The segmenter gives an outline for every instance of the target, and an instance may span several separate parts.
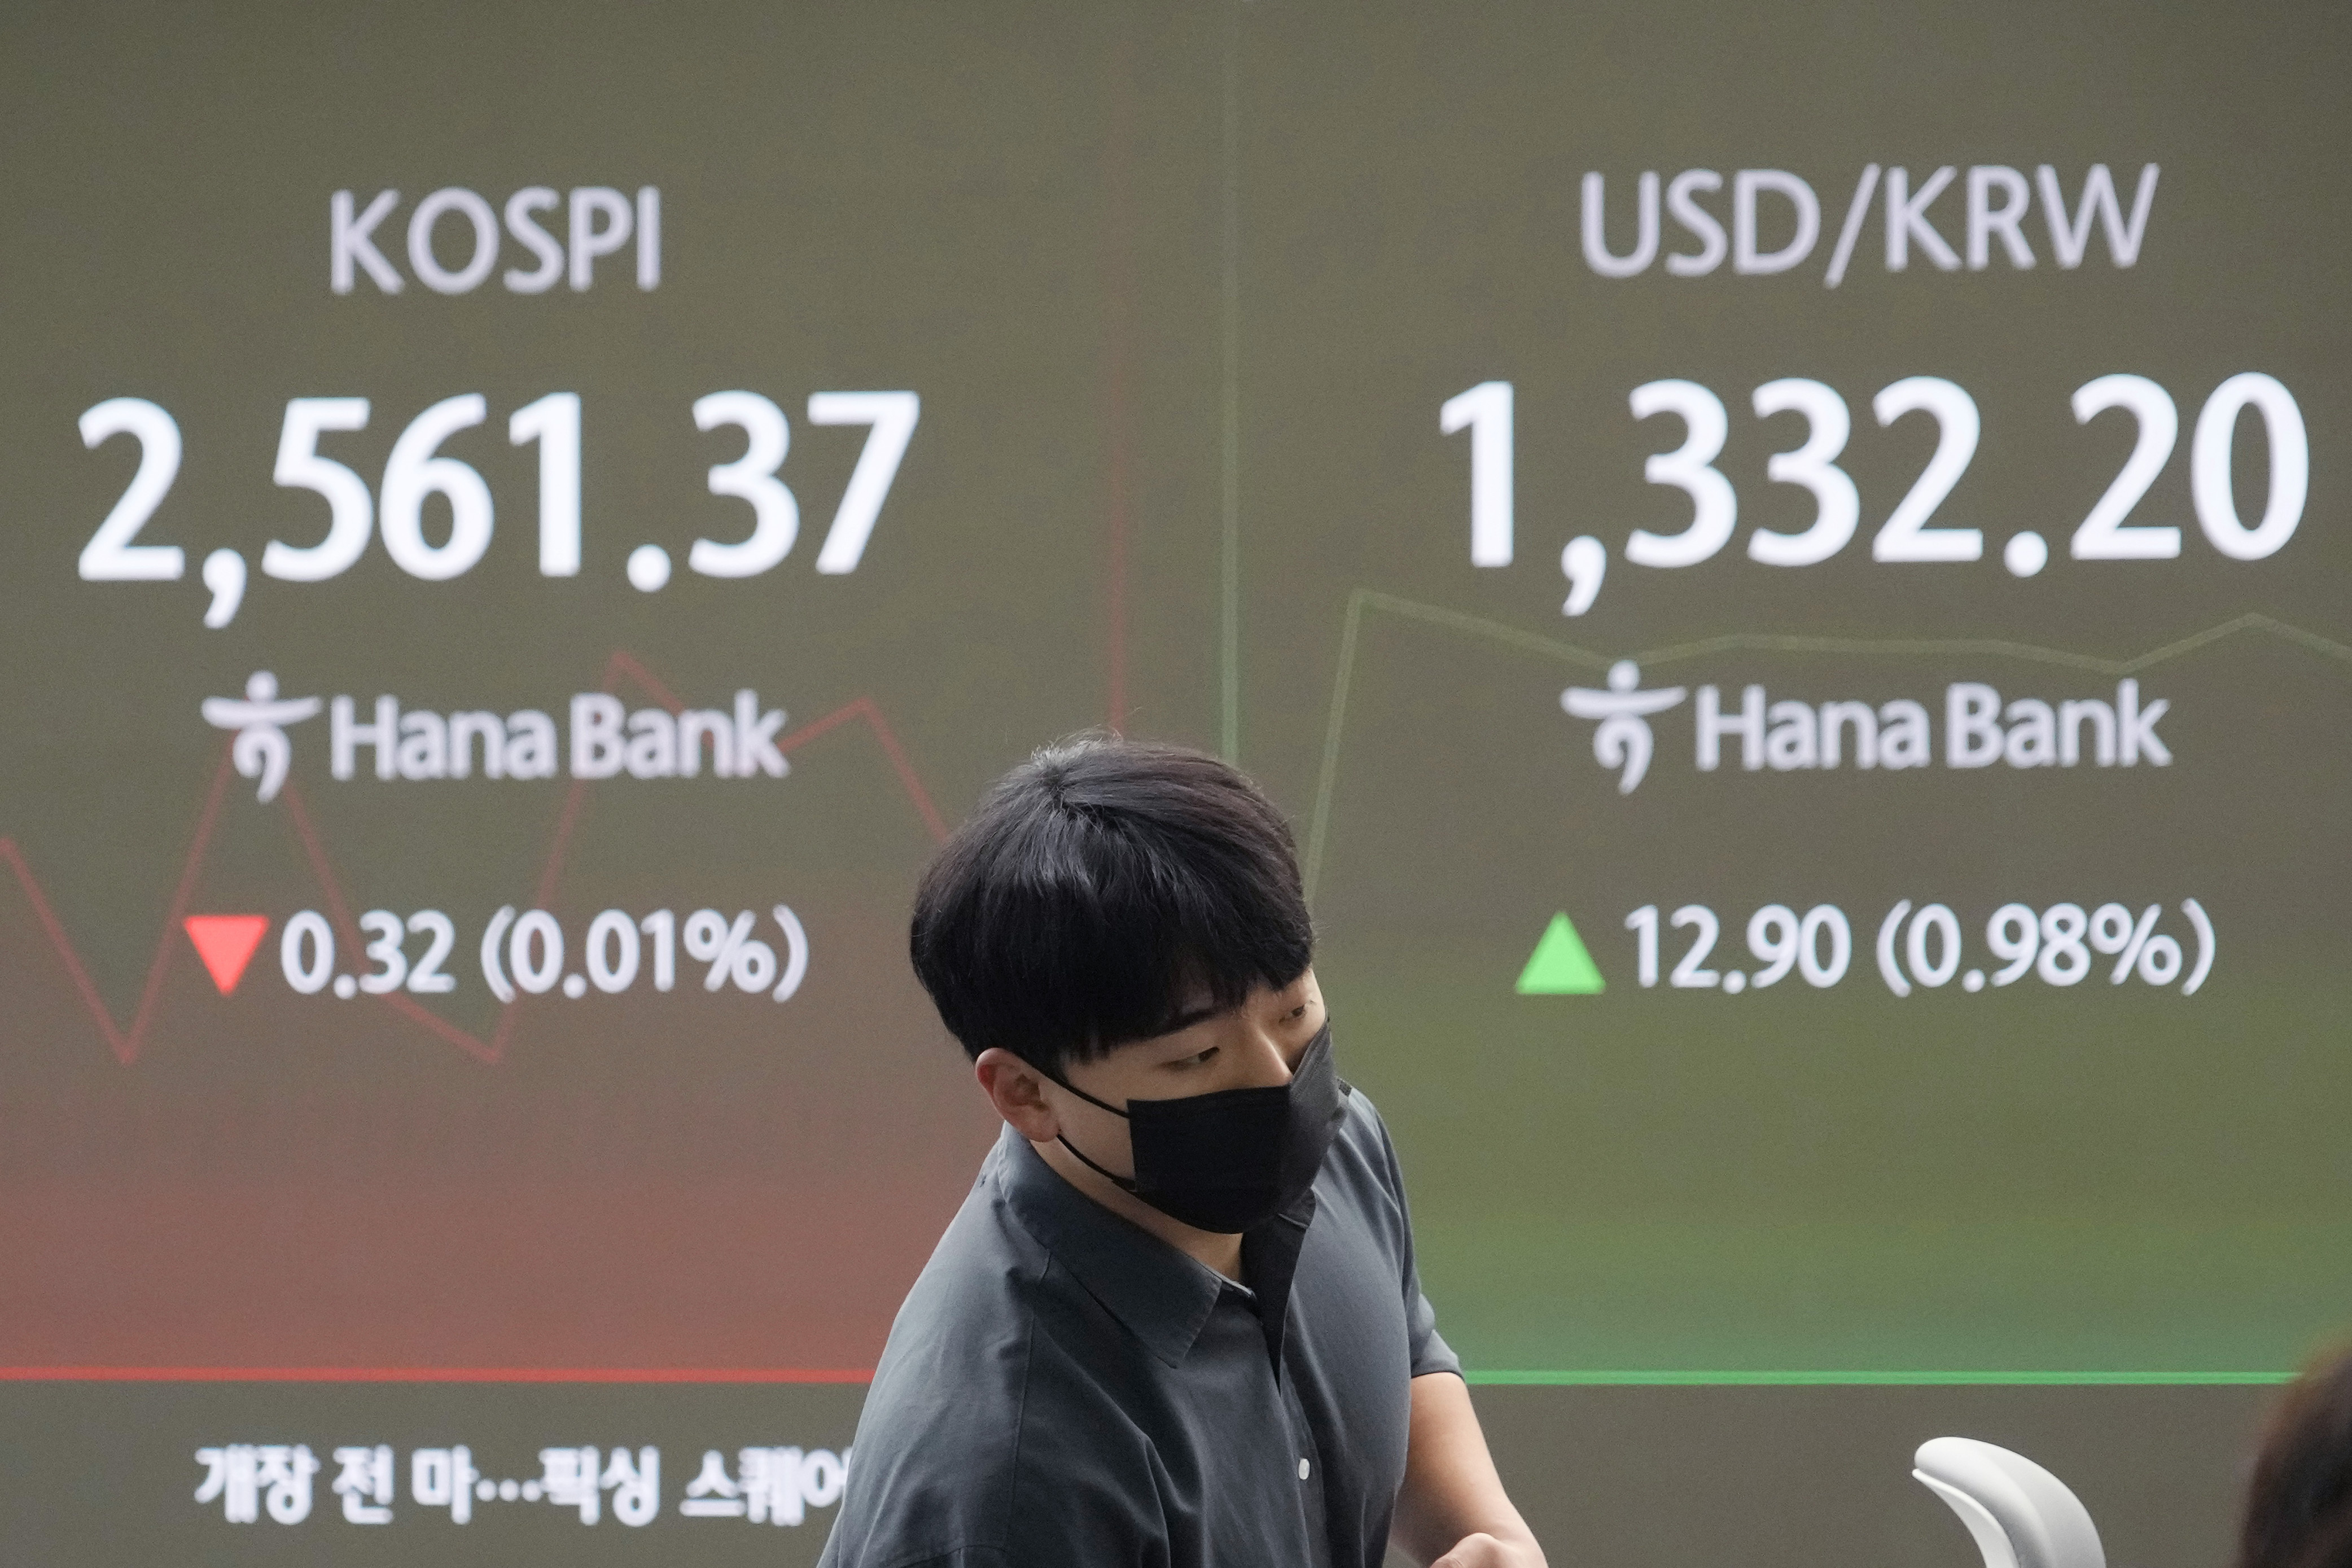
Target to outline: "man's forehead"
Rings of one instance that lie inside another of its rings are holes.
[[[1239,1009],[1221,1007],[1205,996],[1186,997],[1160,1031],[1137,1043],[1146,1043],[1167,1038]]]
[[[1240,1013],[1254,1004],[1278,997],[1305,983],[1311,971],[1303,971],[1299,976],[1280,987],[1262,982],[1255,984],[1237,1002],[1230,1006],[1219,1006],[1205,985],[1188,985],[1180,994],[1179,1005],[1163,1028],[1131,1044],[1145,1044],[1165,1039],[1217,1018]]]

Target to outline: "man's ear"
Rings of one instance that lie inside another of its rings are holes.
[[[1043,1096],[1043,1077],[1033,1066],[1005,1049],[991,1047],[980,1055],[974,1062],[976,1079],[1003,1120],[1032,1142],[1049,1142],[1060,1133],[1058,1120]]]

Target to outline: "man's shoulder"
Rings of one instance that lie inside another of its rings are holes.
[[[826,1561],[874,1565],[989,1562],[1003,1549],[1034,1312],[1027,1288],[1048,1264],[1047,1256],[1009,1215],[1001,1191],[1002,1151],[989,1159],[899,1310],[859,1418],[851,1481]]]
[[[1342,1098],[1345,1113],[1338,1136],[1338,1140],[1379,1150],[1385,1154],[1389,1148],[1389,1135],[1383,1119],[1369,1095],[1360,1087],[1350,1084]]]
[[[894,1325],[859,1421],[852,1480],[836,1529],[839,1563],[980,1564],[1030,1543],[1041,1508],[1024,1494],[1048,1475],[1061,1487],[1087,1481],[1116,1489],[1149,1470],[1138,1442],[1066,1338],[1068,1300],[1077,1289],[1003,1200],[1001,1158],[992,1158],[910,1292]]]
[[[1049,1403],[1058,1408],[1097,1392],[1105,1352],[1142,1359],[1149,1355],[1054,1255],[1049,1236],[1035,1233],[1008,1198],[1010,1163],[1028,1152],[1007,1144],[992,1156],[914,1285],[896,1319],[861,1417],[857,1451],[864,1459],[873,1439],[933,1445],[944,1435],[968,1432],[990,1439],[991,1452],[1009,1453],[1013,1428],[1024,1408]]]
[[[1352,1087],[1343,1098],[1343,1112],[1325,1169],[1325,1188],[1336,1186],[1341,1194],[1358,1202],[1391,1209],[1402,1209],[1403,1199],[1402,1179],[1392,1142],[1379,1110],[1362,1089]]]
[[[1004,1199],[1002,1148],[985,1164],[899,1310],[866,1405],[867,1419],[909,1408],[920,1415],[936,1399],[968,1407],[974,1400],[1018,1399],[1034,1315],[1034,1287],[1050,1266],[1050,1254],[1016,1221]]]

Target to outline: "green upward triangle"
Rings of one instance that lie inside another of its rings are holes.
[[[1537,945],[1514,987],[1517,994],[1594,994],[1603,993],[1606,984],[1567,913],[1556,913]]]

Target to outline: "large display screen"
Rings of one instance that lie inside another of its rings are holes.
[[[149,1386],[181,1398],[138,1463],[72,1462],[177,1541],[437,1542],[451,1519],[569,1552],[550,1515],[731,1552],[720,1520],[823,1521],[840,1488],[858,1384],[996,1128],[904,958],[912,880],[989,782],[1044,741],[1094,726],[1217,750],[1261,779],[1297,824],[1342,1072],[1383,1110],[1405,1160],[1426,1287],[1474,1377],[1497,1383],[2246,1382],[2282,1373],[2343,1320],[2352,1290],[2351,966],[2352,633],[2342,455],[2352,438],[2342,19],[2317,8],[1326,6],[1322,5],[22,10],[0,27],[8,128],[1,376],[0,1363],[22,1395],[11,1443]],[[778,1419],[735,1385],[849,1385]],[[556,1415],[462,1403],[561,1383]],[[97,1551],[53,1519],[61,1562]]]

